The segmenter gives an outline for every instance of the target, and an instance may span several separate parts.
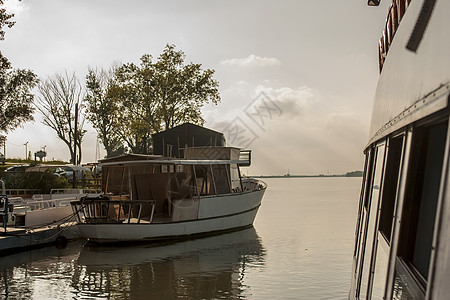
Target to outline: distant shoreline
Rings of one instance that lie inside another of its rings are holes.
[[[344,174],[340,175],[288,175],[290,176],[284,175],[262,175],[256,176],[250,175],[244,177],[251,178],[316,178],[343,177],[363,177],[361,176],[347,176]]]
[[[253,178],[318,178],[341,177],[363,177],[363,172],[361,171],[351,171],[353,172],[348,172],[345,174],[325,175],[326,174],[312,175],[293,175],[289,174],[283,175],[246,175],[246,177]]]

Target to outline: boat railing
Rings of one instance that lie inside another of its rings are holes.
[[[33,194],[31,198],[32,200],[33,201],[42,201],[51,200],[52,198],[51,199],[51,194],[34,194],[34,196]]]
[[[27,202],[21,197],[8,197],[9,203],[13,204],[14,206],[21,205]]]
[[[265,189],[266,187],[265,183],[262,182],[262,181],[252,178],[246,178],[242,180],[243,192],[248,192],[252,191]]]
[[[70,202],[76,200],[76,197],[68,197],[57,199],[45,199],[37,197],[30,200],[24,199],[21,197],[9,197],[9,202],[16,208],[27,208],[27,210],[35,210],[51,208],[57,207],[66,206],[70,205]]]
[[[5,194],[9,196],[30,195],[32,195],[39,191],[38,189],[5,189]]]
[[[80,200],[71,202],[73,212],[78,223],[134,223],[152,223],[155,210],[156,201],[152,200],[112,200],[106,197],[98,197],[94,198],[84,197]]]
[[[385,60],[388,52],[391,45],[396,32],[405,13],[408,7],[411,0],[393,0],[388,10],[388,15],[386,19],[385,26],[381,37],[378,43],[379,72],[381,73],[383,66]]]
[[[69,197],[65,198],[48,200],[30,201],[25,201],[21,204],[24,206],[29,207],[31,211],[37,210],[53,208],[61,207],[65,206],[69,206],[71,202],[77,199],[76,197]]]
[[[97,194],[101,193],[101,190],[97,189],[52,189],[50,192],[51,195],[60,194]]]

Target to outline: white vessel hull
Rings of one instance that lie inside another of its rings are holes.
[[[83,223],[79,225],[79,229],[82,236],[93,242],[102,243],[140,241],[146,241],[181,238],[195,235],[210,234],[216,232],[232,230],[248,227],[252,225],[255,218],[263,196],[265,189],[261,189],[252,192],[200,198],[198,206],[198,218],[193,220],[159,223],[155,222],[149,223],[141,223],[137,224],[133,223],[105,224]]]

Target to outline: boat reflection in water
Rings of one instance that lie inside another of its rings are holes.
[[[84,247],[81,252],[77,264],[84,267],[78,284],[79,296],[85,297],[100,296],[98,295],[123,298],[171,299],[182,296],[190,298],[219,298],[223,296],[240,296],[245,290],[242,280],[245,275],[245,269],[248,264],[259,267],[264,265],[264,250],[254,228],[250,228],[232,233],[161,246],[146,245],[127,247]]]
[[[21,264],[9,269],[10,276],[3,278],[10,281],[13,273],[26,273],[29,266],[35,273],[41,267],[39,276],[30,276],[26,293],[16,291],[22,287],[5,282],[10,296],[31,297],[59,296],[77,298],[119,298],[171,299],[184,296],[189,299],[214,298],[245,298],[251,294],[250,288],[244,284],[246,270],[265,267],[265,251],[254,228],[249,228],[240,231],[204,238],[163,245],[140,245],[125,247],[82,247],[77,258],[64,256],[64,262],[57,267],[49,267],[48,258],[41,264],[34,256],[33,263],[25,266]],[[58,290],[53,292],[42,288],[42,279],[58,278]],[[1,296],[5,296],[5,284],[2,284]],[[55,264],[57,260],[53,258],[51,262]],[[62,276],[67,276],[64,284]],[[22,285],[27,281],[21,279]],[[36,292],[33,288],[40,289]]]
[[[65,299],[73,290],[74,274],[79,273],[79,268],[75,263],[83,246],[84,241],[76,241],[70,243],[63,249],[54,246],[50,246],[16,254],[0,257],[0,299],[53,299]]]

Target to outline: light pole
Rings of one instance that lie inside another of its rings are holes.
[[[46,145],[44,145],[43,148],[43,150],[46,156]],[[45,162],[45,157],[43,159]]]
[[[25,147],[25,158],[27,161],[28,155],[27,157],[28,151],[27,146],[29,142],[28,141],[22,145],[26,146]]]
[[[0,134],[0,144],[3,143],[3,153],[5,159],[6,157],[6,136],[1,136]]]
[[[147,158],[148,160],[149,148],[150,141],[150,137],[151,111],[151,88],[155,86],[155,82],[151,80],[147,80],[148,85],[149,83],[148,100],[148,129],[146,143],[146,152]]]

